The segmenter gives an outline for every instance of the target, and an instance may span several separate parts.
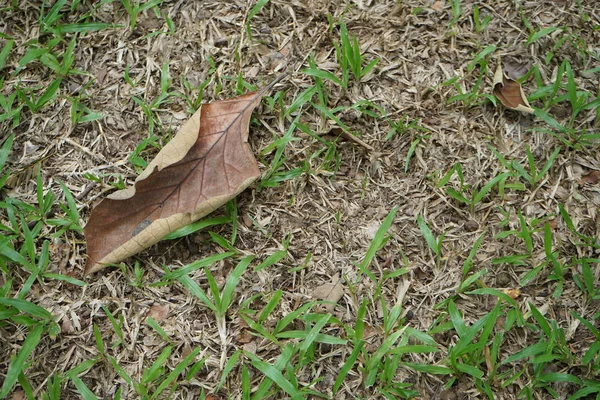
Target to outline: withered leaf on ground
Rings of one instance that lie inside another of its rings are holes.
[[[336,305],[339,300],[343,297],[344,293],[344,288],[342,284],[342,281],[338,274],[332,277],[332,283],[326,283],[314,289],[311,295],[314,299],[324,300],[325,303],[321,305],[324,312],[333,312]]]
[[[582,186],[586,184],[593,185],[597,184],[600,180],[600,174],[597,170],[593,170],[586,173],[580,178],[579,182]]]
[[[257,162],[247,142],[249,121],[253,110],[259,104],[264,93],[279,81],[281,76],[262,90],[235,98],[202,105],[182,127],[174,138],[164,147],[136,180],[134,186],[111,194],[94,209],[84,231],[86,237],[88,258],[84,274],[96,272],[109,264],[117,263],[160,241],[164,236],[184,226],[205,216],[230,200],[250,185],[260,174]]]
[[[509,78],[504,73],[500,62],[499,61],[494,77],[493,86],[493,93],[500,101],[504,106],[510,109],[527,113],[534,113],[534,111],[529,104],[525,95],[519,82]]]

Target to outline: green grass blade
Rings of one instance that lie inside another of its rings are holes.
[[[152,382],[159,377],[163,370],[163,366],[166,362],[170,356],[172,352],[173,346],[170,345],[166,347],[156,359],[150,368],[145,369],[142,375],[141,382],[143,384],[147,384]]]
[[[478,53],[468,65],[467,68],[467,72],[472,72],[476,65],[480,63],[483,60],[490,54],[496,51],[497,47],[494,45],[490,45]]]
[[[251,364],[261,372],[278,386],[286,393],[292,397],[292,399],[303,399],[304,397],[300,391],[294,387],[290,381],[282,374],[280,370],[273,365],[261,360],[256,356],[250,353],[245,353],[251,360]]]
[[[283,290],[278,290],[273,293],[272,297],[257,318],[257,322],[262,324],[268,317],[277,306],[279,303],[283,295]]]
[[[16,357],[10,364],[0,391],[0,398],[6,397],[11,390],[13,386],[17,381],[19,376],[23,371],[25,363],[31,354],[35,349],[39,343],[44,330],[44,324],[38,324],[33,328],[24,341],[23,344]]]
[[[547,173],[554,163],[562,148],[559,146],[552,153],[543,167],[540,171],[538,175],[540,177],[542,177]]]
[[[495,185],[501,181],[509,177],[511,173],[502,173],[494,178],[483,187],[476,195],[473,200],[474,205],[480,202]]]
[[[337,76],[332,73],[328,71],[322,70],[316,68],[312,68],[310,69],[306,69],[302,70],[303,73],[307,75],[322,79],[330,80],[340,86],[342,86],[342,82]]]
[[[465,294],[492,295],[501,299],[505,301],[513,306],[518,308],[519,307],[516,301],[513,299],[507,294],[501,291],[491,288],[484,288],[482,289],[476,289],[468,292]]]
[[[99,400],[81,379],[75,376],[71,378],[77,390],[84,400]]]
[[[424,364],[420,364],[409,362],[402,363],[407,367],[416,371],[428,374],[444,375],[448,375],[452,374],[452,370],[447,367],[434,365]]]
[[[404,333],[404,329],[400,329],[392,334],[386,338],[376,351],[367,362],[365,367],[367,372],[373,371],[377,369],[379,365],[382,358],[387,354],[388,354],[397,341]],[[370,373],[367,378],[365,382],[365,386],[369,387],[373,386],[377,375]]]
[[[328,323],[331,316],[330,314],[325,314],[320,316],[313,327],[308,333],[305,339],[301,344],[299,348],[302,351],[307,351],[312,344],[320,333],[321,329]]]
[[[538,323],[540,327],[546,336],[546,337],[551,338],[552,336],[552,330],[550,326],[543,315],[540,312],[532,303],[529,303],[529,307],[531,311],[532,315]]]
[[[399,354],[420,353],[432,353],[440,351],[437,347],[428,345],[407,345],[403,346],[395,347],[394,349],[390,350],[389,354],[393,354],[395,355]]]
[[[60,11],[66,3],[66,0],[58,0],[52,7],[49,12],[45,16],[41,18],[41,23],[50,26],[54,25],[61,17]]]
[[[171,338],[169,336],[164,330],[158,323],[155,319],[150,316],[146,318],[146,323],[154,330],[167,342],[171,342]]]
[[[140,13],[147,9],[149,9],[157,6],[163,3],[165,1],[163,0],[151,0],[147,2],[140,2],[140,3],[138,11]]]
[[[285,315],[282,319],[278,321],[276,326],[274,330],[274,333],[280,332],[284,330],[290,323],[304,313],[311,309],[316,303],[314,301],[304,305],[297,309]]]
[[[72,378],[84,373],[95,365],[98,361],[99,360],[94,358],[94,359],[87,360],[76,366],[65,373],[64,372],[64,377],[68,379],[72,379]]]
[[[200,300],[203,304],[213,311],[217,310],[215,303],[210,299],[195,281],[185,274],[177,279],[184,287],[190,291],[190,293]]]
[[[59,78],[54,80],[47,88],[42,95],[37,101],[35,105],[36,109],[31,111],[36,111],[40,109],[49,102],[55,99],[57,95],[56,94],[59,89],[62,79]]]
[[[446,190],[446,194],[453,198],[459,202],[465,204],[470,204],[470,202],[464,195],[453,188],[449,187]]]
[[[106,358],[112,367],[117,373],[125,382],[131,386],[134,386],[135,384],[133,380],[129,374],[124,370],[112,356],[107,356]]]
[[[478,250],[482,243],[486,235],[486,232],[483,232],[477,239],[474,244],[470,251],[468,256],[465,260],[462,267],[462,278],[465,279],[473,265],[473,261],[476,255]]]
[[[333,393],[335,394],[339,389],[343,383],[348,373],[352,369],[356,362],[356,360],[361,352],[365,342],[361,340],[356,344],[353,350],[349,357],[347,358],[339,372],[333,387]]]
[[[103,309],[113,328],[119,340],[118,344],[124,341],[124,335],[122,329],[121,323],[118,321],[116,319],[110,311],[105,305],[102,305],[102,309]]]
[[[177,269],[173,271],[168,272],[162,277],[161,281],[169,281],[182,278],[192,272],[197,270],[211,265],[212,264],[230,257],[236,254],[235,252],[224,252],[207,257],[193,262],[187,265]]]
[[[218,391],[222,388],[226,381],[227,377],[232,370],[237,366],[239,360],[242,353],[240,349],[231,356],[225,365],[218,385],[217,386],[216,391]]]
[[[15,41],[13,40],[9,40],[4,46],[0,52],[0,70],[1,70],[5,67],[7,58],[9,56]]]
[[[247,21],[250,22],[260,11],[269,1],[270,0],[258,0],[256,3],[249,12],[248,15]]]
[[[241,260],[236,267],[230,274],[228,278],[222,291],[221,298],[221,309],[222,313],[225,313],[227,309],[231,304],[233,299],[233,293],[240,279],[242,274],[246,271],[249,265],[255,257],[253,256],[247,256]]]
[[[44,278],[57,280],[67,282],[74,285],[82,287],[87,285],[87,282],[82,281],[67,275],[55,273],[44,273],[43,276]]]
[[[201,348],[197,347],[174,368],[165,379],[158,387],[151,397],[151,399],[155,399],[170,385],[171,385],[184,370],[194,359],[200,352]]]
[[[431,230],[427,224],[424,220],[420,214],[417,218],[417,223],[422,234],[431,250],[439,257],[441,254],[441,250],[436,239]]]
[[[285,111],[285,116],[289,116],[292,114],[305,104],[311,101],[312,97],[314,96],[317,91],[317,86],[311,86],[303,91]],[[286,136],[290,136],[287,133]]]
[[[501,362],[501,365],[507,364],[519,360],[535,356],[544,353],[548,347],[548,343],[544,342],[541,342],[530,346],[508,357]]]
[[[532,34],[528,39],[525,45],[529,45],[533,43],[543,37],[555,31],[563,29],[564,28],[558,27],[546,27]]]
[[[466,326],[454,302],[451,299],[448,305],[448,312],[450,316],[453,325],[460,338],[461,337],[465,336],[469,330]]]
[[[386,217],[378,229],[368,249],[362,262],[358,266],[360,270],[366,273],[373,274],[367,269],[378,251],[384,246],[387,241],[386,236],[394,220],[396,214],[398,210],[398,206],[395,206]],[[372,280],[375,277],[371,277]]]
[[[9,298],[0,298],[0,304],[7,306],[14,307],[19,310],[19,311],[41,319],[44,321],[53,321],[53,315],[43,308],[25,300]]]
[[[456,365],[456,369],[461,372],[473,376],[474,378],[481,379],[483,376],[483,372],[477,368],[477,367],[461,363],[457,363]]]
[[[0,256],[7,258],[15,263],[24,267],[31,271],[33,270],[33,265],[28,259],[18,252],[13,248],[10,242],[6,241],[7,242],[0,242]]]
[[[366,76],[379,62],[381,60],[377,58],[378,59],[373,59],[366,67],[362,69],[361,74],[362,77]]]
[[[311,337],[311,342],[314,342],[332,345],[346,345],[347,341],[338,337],[321,333],[317,333],[312,339]],[[285,331],[277,334],[277,338],[287,339],[292,338],[298,339],[302,339],[306,340],[311,333],[311,331],[297,330],[293,330],[289,331]]]
[[[271,266],[277,263],[283,259],[287,257],[288,253],[286,250],[279,250],[269,256],[261,263],[254,268],[255,273],[256,272]]]

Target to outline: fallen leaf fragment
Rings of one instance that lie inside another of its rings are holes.
[[[168,234],[207,215],[236,196],[258,178],[260,173],[256,160],[247,142],[249,121],[253,110],[259,104],[264,93],[283,77],[283,75],[261,90],[235,98],[202,105],[182,127],[177,134],[157,155],[137,179],[134,186],[111,194],[94,209],[84,231],[86,237],[88,258],[84,274],[89,274],[102,269],[109,264],[117,263],[155,244]]]
[[[155,321],[160,322],[164,320],[168,316],[169,312],[169,306],[167,305],[164,306],[159,304],[155,304],[149,308],[146,318],[150,317],[154,319]]]
[[[486,345],[484,348],[485,352],[485,357],[486,365],[488,372],[488,376],[493,376],[494,381],[496,381],[496,376],[494,375],[495,367],[494,369],[494,364],[492,360],[491,353],[489,346]]]
[[[440,0],[439,0],[435,2],[429,7],[433,10],[436,11],[442,11],[444,7],[444,1]]]
[[[24,391],[19,389],[19,390],[14,391],[12,395],[11,400],[22,400],[26,399],[26,395]]]
[[[500,101],[504,106],[512,110],[533,114],[534,110],[530,106],[519,82],[509,78],[504,74],[500,61],[499,63],[494,76],[493,87],[493,93]]]
[[[597,171],[593,170],[586,173],[581,177],[579,182],[581,186],[585,185],[586,184],[593,185],[597,184],[600,180],[600,173]]]
[[[521,293],[519,289],[507,289],[503,291],[506,294],[514,300],[515,300],[519,297]]]
[[[325,311],[330,313],[334,311],[335,306],[339,300],[343,297],[344,291],[340,276],[334,276],[331,283],[326,283],[314,289],[311,295],[311,297],[321,300],[324,300],[325,302],[322,306]]]

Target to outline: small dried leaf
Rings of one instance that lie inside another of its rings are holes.
[[[492,360],[491,353],[489,346],[486,345],[484,348],[485,352],[485,356],[486,366],[488,371],[488,375],[490,376],[494,376],[494,380],[496,378],[494,374],[495,368],[494,369],[494,364]]]
[[[238,345],[241,344],[246,344],[251,342],[255,340],[256,338],[255,336],[251,334],[249,330],[245,329],[242,329],[236,336],[235,340]]]
[[[533,114],[534,111],[529,104],[520,84],[520,83],[507,77],[504,73],[500,62],[498,66],[494,76],[494,86],[493,93],[500,101],[504,106],[512,110]]]
[[[588,172],[581,177],[579,182],[582,186],[586,184],[592,185],[597,184],[600,180],[600,173],[597,171],[593,170]]]
[[[520,290],[518,289],[507,289],[503,291],[506,294],[514,300],[516,300],[520,295]]]
[[[26,395],[24,391],[19,389],[14,391],[11,397],[11,400],[24,400],[26,399]]]
[[[61,328],[61,333],[66,334],[72,334],[75,330],[72,323],[66,314],[62,321],[60,326]]]
[[[323,306],[326,312],[333,312],[336,304],[343,296],[344,292],[343,286],[341,280],[338,275],[332,278],[332,283],[327,283],[320,286],[314,289],[312,293],[312,297],[327,302]]]
[[[441,0],[436,0],[430,7],[431,9],[438,12],[443,10],[445,2]]]
[[[256,354],[258,350],[258,345],[256,341],[252,341],[250,342],[245,344],[244,343],[242,347],[244,351],[252,354]]]
[[[160,322],[162,321],[168,316],[169,312],[169,306],[167,305],[163,306],[158,304],[154,304],[156,305],[151,306],[147,314],[147,317],[152,317],[155,321]]]

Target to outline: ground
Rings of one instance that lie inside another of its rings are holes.
[[[220,398],[408,398],[431,399],[593,398],[600,393],[599,274],[600,189],[599,132],[600,17],[594,1],[452,1],[156,1],[137,4],[135,0],[58,2],[0,2],[0,101],[0,167],[0,189],[0,383],[0,398]],[[207,217],[212,225],[181,238],[163,241],[116,266],[85,277],[86,244],[82,229],[96,204],[110,192],[128,186],[201,104],[227,99],[268,84],[282,73],[288,73],[263,99],[250,124],[249,142],[263,175],[236,199]],[[507,110],[492,94],[497,64],[522,85],[535,114]],[[191,272],[175,279],[169,271],[192,264]]]

